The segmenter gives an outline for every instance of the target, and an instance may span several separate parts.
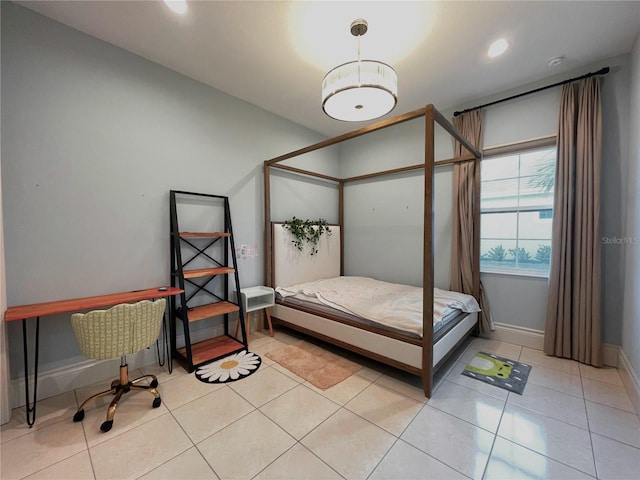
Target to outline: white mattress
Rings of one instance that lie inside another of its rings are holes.
[[[357,277],[341,276],[284,287],[277,287],[276,291],[284,297],[294,297],[305,301],[319,303],[401,331],[412,333],[422,337],[423,331],[423,288],[385,282],[365,277]],[[458,315],[462,312],[473,313],[480,311],[478,303],[472,296],[435,288],[434,293],[434,330],[438,324]]]

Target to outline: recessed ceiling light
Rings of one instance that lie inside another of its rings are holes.
[[[164,2],[170,9],[176,13],[180,14],[184,14],[187,10],[187,7],[186,0],[164,0]]]
[[[490,46],[487,53],[489,57],[493,58],[501,55],[506,52],[510,45],[506,39],[502,38],[493,42]]]

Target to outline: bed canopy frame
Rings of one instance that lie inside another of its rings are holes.
[[[340,274],[344,275],[344,186],[351,182],[364,180],[411,171],[424,170],[423,270],[423,306],[422,369],[414,370],[389,362],[385,362],[421,376],[425,395],[431,396],[433,376],[433,317],[434,257],[433,244],[434,167],[447,164],[473,161],[475,165],[474,184],[473,266],[478,267],[480,256],[479,220],[480,216],[480,153],[432,104],[424,107],[359,129],[279,156],[264,162],[264,211],[265,277],[268,285],[275,287],[274,283],[272,251],[273,243],[271,227],[272,223],[270,177],[273,168],[334,182],[338,185],[338,222],[340,234]],[[281,164],[283,161],[415,119],[424,117],[424,163],[345,178],[339,178],[299,168]],[[454,139],[461,144],[468,153],[458,157],[435,161],[435,126],[436,122]],[[473,295],[477,300],[480,296],[480,274],[478,268],[473,268]],[[334,341],[337,346],[346,346],[339,341]],[[376,354],[369,357],[376,358]],[[357,349],[351,349],[359,353]]]

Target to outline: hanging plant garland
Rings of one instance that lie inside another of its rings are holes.
[[[283,227],[289,231],[293,237],[292,242],[299,251],[303,251],[305,243],[311,247],[311,251],[310,255],[314,255],[318,253],[317,245],[322,234],[331,235],[331,230],[326,220],[321,218],[316,221],[298,219],[294,216],[292,219],[284,222]]]

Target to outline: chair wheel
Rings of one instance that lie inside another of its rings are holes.
[[[158,408],[161,404],[161,398],[159,397],[156,398],[155,397],[152,404],[153,408]]]
[[[113,425],[113,421],[112,420],[110,421],[106,421],[101,424],[100,429],[101,431],[106,432],[110,431]]]
[[[156,388],[158,386],[158,382],[157,379],[155,379],[150,383],[150,387],[152,388]]]
[[[84,410],[79,410],[74,414],[73,421],[75,422],[79,422],[83,420],[85,415],[85,414]]]

